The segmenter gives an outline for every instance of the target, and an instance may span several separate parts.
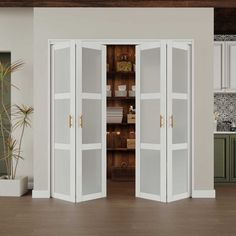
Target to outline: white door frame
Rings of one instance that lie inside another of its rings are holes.
[[[150,42],[171,41],[189,43],[192,47],[192,51],[191,74],[191,92],[190,90],[191,98],[191,123],[192,121],[191,130],[191,156],[190,161],[191,165],[190,170],[190,181],[191,186],[190,190],[190,197],[193,194],[195,181],[194,180],[194,161],[195,157],[194,142],[194,132],[195,134],[194,127],[195,122],[194,119],[195,115],[194,108],[195,110],[194,101],[195,96],[194,89],[194,82],[195,84],[194,75],[194,39],[170,39],[172,40],[166,39],[84,39],[80,41],[95,42],[100,43],[106,45],[110,45],[114,44],[119,45],[135,45]],[[51,54],[51,45],[57,42],[67,42],[73,40],[78,40],[76,39],[49,39],[48,42],[48,105],[49,103],[48,110],[48,119],[47,123],[51,126],[51,111],[52,107],[51,100],[51,73],[50,66],[51,60],[50,62]],[[51,129],[48,129],[48,142],[49,146],[48,151],[48,188],[47,192],[49,197],[51,197],[51,181],[52,177],[51,175],[52,169],[51,171],[52,166],[51,159]]]

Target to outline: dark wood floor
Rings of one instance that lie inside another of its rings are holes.
[[[134,198],[134,186],[130,183],[116,183],[109,187],[108,198],[91,201],[80,204],[74,204],[54,199],[32,199],[30,194],[21,198],[0,198],[0,236],[27,236],[31,235],[38,236],[124,236],[179,236],[177,235],[186,236],[236,236],[236,186],[216,186],[217,196],[216,200],[212,199],[189,199],[167,204]]]

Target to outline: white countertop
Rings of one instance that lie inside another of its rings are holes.
[[[214,134],[236,134],[236,132],[234,131],[215,131]]]

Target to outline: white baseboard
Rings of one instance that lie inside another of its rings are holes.
[[[193,190],[192,197],[193,198],[215,198],[216,196],[215,190]]]
[[[33,190],[32,193],[32,198],[50,198],[50,192],[48,191],[37,190]]]

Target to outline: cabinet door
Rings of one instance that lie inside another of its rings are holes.
[[[227,51],[226,63],[227,67],[226,69],[227,71],[228,89],[228,90],[232,91],[236,91],[236,42],[228,42],[226,43]]]
[[[229,180],[229,158],[230,152],[229,154],[230,144],[230,140],[229,135],[215,135],[214,140],[214,177],[215,183],[228,182]]]
[[[235,136],[231,136],[230,139],[230,182],[236,182],[236,134]]]
[[[219,91],[222,89],[226,88],[227,84],[225,83],[224,74],[224,42],[214,42],[214,89],[215,91]]]

